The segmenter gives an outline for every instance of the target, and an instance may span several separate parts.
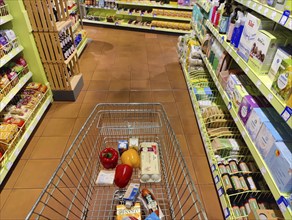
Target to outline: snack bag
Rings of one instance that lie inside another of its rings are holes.
[[[116,220],[142,220],[141,213],[141,208],[140,203],[134,203],[136,204],[129,209],[127,209],[125,205],[117,205],[117,216]]]

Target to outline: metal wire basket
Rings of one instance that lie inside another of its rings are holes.
[[[154,183],[141,183],[141,188],[146,187],[152,191],[166,219],[207,219],[205,212],[182,155],[179,144],[171,127],[168,119],[163,107],[159,104],[154,103],[144,104],[133,103],[131,104],[101,104],[97,105],[83,126],[76,138],[34,206],[28,215],[26,219],[115,219],[116,213],[116,205],[119,204],[125,189],[118,189],[115,185],[107,186],[100,186],[95,184],[98,174],[102,168],[98,155],[106,147],[117,147],[118,140],[126,140],[131,137],[135,137],[139,138],[139,142],[157,142],[159,147],[162,181]],[[139,170],[135,169],[130,182],[135,182],[139,181]],[[141,207],[142,220],[150,213],[145,212],[145,207]]]

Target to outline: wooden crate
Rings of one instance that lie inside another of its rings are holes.
[[[24,4],[28,13],[32,28],[33,31],[46,32],[53,32],[53,31],[57,32],[61,30],[61,28],[68,26],[70,23],[68,9],[67,4],[67,0],[23,0]]]

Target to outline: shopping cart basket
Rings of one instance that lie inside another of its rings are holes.
[[[130,104],[98,104],[90,115],[80,131],[47,185],[43,191],[27,217],[29,219],[115,219],[116,215],[116,205],[123,202],[123,195],[124,189],[118,189],[115,185],[107,186],[96,185],[95,181],[102,167],[100,163],[99,156],[100,151],[107,147],[117,147],[119,140],[127,140],[131,137],[135,137],[139,138],[139,142],[154,142],[158,143],[160,156],[162,180],[156,183],[141,183],[141,189],[146,187],[152,191],[166,219],[207,219],[205,212],[189,173],[184,160],[177,140],[162,105],[155,103],[144,104],[132,103]],[[132,176],[131,182],[139,182],[139,172],[135,170]],[[141,206],[142,220],[149,214],[145,208]]]

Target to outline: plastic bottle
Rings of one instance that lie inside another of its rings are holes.
[[[225,7],[220,20],[219,29],[219,33],[222,34],[226,34],[227,32],[228,27],[231,14],[232,7],[230,3],[229,5],[229,2],[228,2]]]
[[[211,20],[210,20],[212,24],[214,21],[217,10],[219,6],[219,1],[217,0],[214,2],[214,6],[212,10]]]
[[[231,14],[230,19],[228,26],[227,35],[227,42],[230,42],[231,40],[232,35],[234,30],[235,23],[238,15],[238,11],[240,10],[239,8],[235,8],[234,12]]]
[[[235,23],[234,28],[231,39],[231,41],[230,41],[232,45],[235,45],[236,38],[238,38],[240,25],[241,24],[241,20],[243,16],[243,13],[239,11],[238,14],[238,18]]]
[[[225,5],[224,1],[221,5],[220,3],[220,6],[219,6],[215,16],[214,23],[213,23],[215,28],[216,28],[218,27],[221,16],[223,14],[225,6]]]
[[[244,15],[240,20],[240,24],[237,35],[235,37],[233,44],[235,48],[239,48],[238,47],[242,33],[243,33],[244,26],[245,24],[246,18]]]
[[[212,1],[210,6],[211,6],[208,19],[209,19],[210,22],[212,19],[213,10],[217,1],[219,4],[219,1],[218,0],[214,0]]]

